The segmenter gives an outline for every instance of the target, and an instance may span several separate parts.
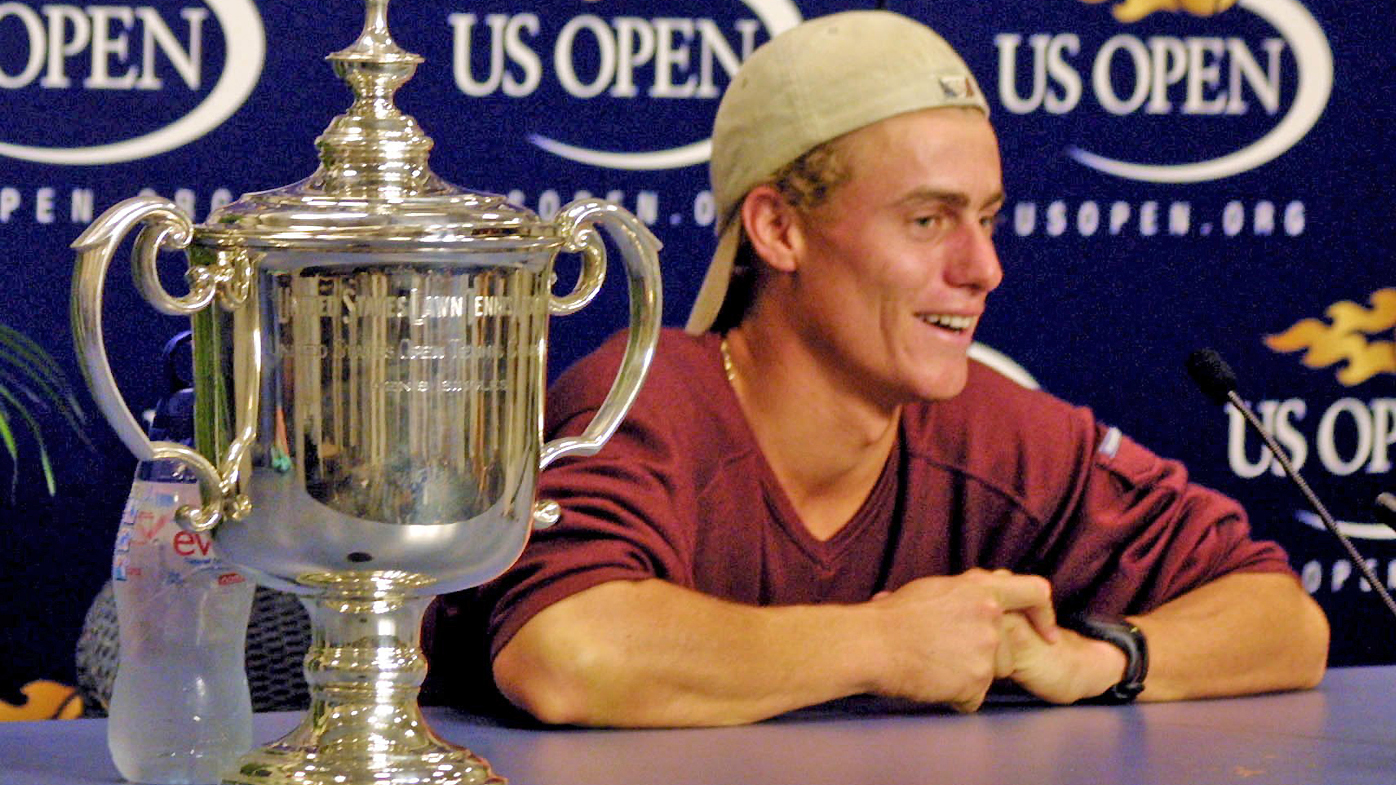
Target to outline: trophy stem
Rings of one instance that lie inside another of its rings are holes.
[[[486,761],[465,749],[441,740],[427,727],[416,700],[428,668],[420,644],[421,621],[432,596],[421,594],[433,581],[421,575],[400,572],[326,574],[302,577],[299,582],[317,592],[306,600],[312,621],[312,642],[306,657],[305,673],[311,696],[310,710],[297,728],[283,738],[244,756],[224,779],[225,785],[475,785],[503,785],[505,780],[494,775]]]

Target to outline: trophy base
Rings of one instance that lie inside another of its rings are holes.
[[[305,600],[312,620],[312,642],[306,656],[305,673],[311,696],[311,707],[298,727],[281,739],[243,756],[223,779],[224,785],[503,785],[506,781],[494,774],[485,760],[465,749],[442,740],[426,725],[416,699],[427,670],[420,646],[421,621],[432,596],[423,594],[433,581],[412,573],[376,572],[303,576],[297,582],[315,593]]]
[[[280,740],[245,755],[237,762],[237,770],[223,777],[224,785],[389,785],[503,785],[507,781],[494,774],[485,760],[466,749],[440,740],[419,719],[394,729],[397,740],[384,739],[378,724],[364,735],[359,735],[362,718],[323,718],[318,724],[313,716],[308,716],[300,727]],[[394,753],[373,754],[370,750],[382,746],[394,748]]]

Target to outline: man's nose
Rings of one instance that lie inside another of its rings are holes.
[[[996,288],[1002,281],[1003,273],[990,232],[987,228],[974,224],[963,228],[960,241],[947,268],[947,277],[954,286],[970,287],[986,293]]]

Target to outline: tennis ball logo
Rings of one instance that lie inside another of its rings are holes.
[[[1176,13],[1182,11],[1200,17],[1208,17],[1216,15],[1226,10],[1235,4],[1237,0],[1124,0],[1112,8],[1112,15],[1121,23],[1131,23],[1157,12],[1164,11]],[[1098,4],[1110,0],[1083,0],[1083,2]]]

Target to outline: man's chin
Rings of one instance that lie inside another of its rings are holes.
[[[944,368],[933,377],[926,378],[918,385],[917,398],[928,401],[947,400],[953,398],[961,393],[967,385],[968,373],[968,362],[966,358],[952,368]]]

